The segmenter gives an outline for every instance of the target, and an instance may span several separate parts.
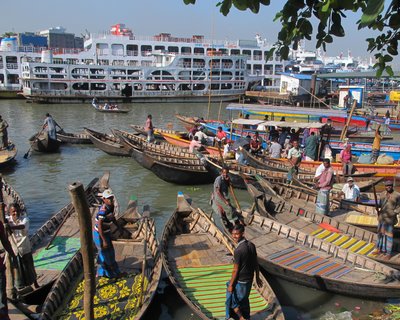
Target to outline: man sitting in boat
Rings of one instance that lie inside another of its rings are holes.
[[[340,151],[340,160],[342,164],[342,168],[343,176],[347,176],[352,174],[353,173],[352,154],[351,147],[352,147],[351,143],[348,143],[344,149]]]
[[[105,110],[109,110],[110,108],[111,107],[107,104],[109,103],[105,103],[103,109]]]
[[[259,135],[258,131],[256,131],[252,138],[250,142],[250,152],[253,154],[260,154],[262,150],[262,143],[263,143],[262,139]]]
[[[8,129],[8,124],[6,120],[2,119],[2,117],[0,114],[0,141],[1,145],[0,149],[6,149],[8,145],[8,134],[7,127]]]
[[[360,201],[360,190],[358,186],[354,183],[354,179],[350,176],[347,180],[347,182],[343,187],[341,191],[337,194],[337,198],[340,199],[344,195],[344,199],[349,201],[358,202]]]
[[[227,138],[227,136],[225,132],[223,130],[221,126],[219,126],[217,131],[215,139],[216,143],[221,147],[225,142]]]
[[[48,134],[49,138],[55,140],[57,139],[56,129],[57,127],[61,129],[59,130],[63,130],[58,124],[52,117],[48,112],[46,115],[45,121],[44,119],[43,129],[46,129]]]
[[[204,149],[197,136],[194,136],[189,145],[189,152],[193,153],[195,150],[200,151],[201,147],[202,148]]]

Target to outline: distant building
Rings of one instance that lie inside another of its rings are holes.
[[[48,45],[47,41],[47,37],[45,36],[38,35],[31,32],[26,32],[24,33],[19,33],[17,36],[17,40],[18,46],[22,47],[24,46],[43,47],[47,47]]]
[[[83,49],[83,39],[75,36],[75,34],[71,33],[65,33],[66,29],[62,27],[51,28],[46,30],[40,31],[40,35],[47,37],[48,47],[49,49],[56,48],[64,48],[79,49]]]

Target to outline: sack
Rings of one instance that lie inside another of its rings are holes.
[[[376,163],[379,164],[393,164],[394,162],[394,158],[385,154],[386,153],[384,153],[380,155],[377,159]]]
[[[359,158],[358,159],[358,163],[363,164],[371,164],[372,162],[372,155],[370,154],[361,154]]]

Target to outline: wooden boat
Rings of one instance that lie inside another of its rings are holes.
[[[198,126],[203,125],[206,123],[213,123],[220,124],[224,123],[223,121],[213,120],[207,119],[209,120],[205,120],[201,118],[195,117],[190,117],[178,114],[174,115],[182,124],[187,131],[190,131],[195,125]],[[204,132],[207,136],[213,136],[215,135],[212,131],[205,129]]]
[[[5,207],[4,208],[6,215],[8,212],[8,206],[13,203],[15,203],[19,205],[21,211],[21,215],[27,215],[27,210],[24,202],[22,198],[16,190],[2,177],[0,179],[0,186],[2,201],[0,201],[4,203]]]
[[[146,151],[134,148],[131,148],[131,156],[141,165],[145,168],[151,171],[161,179],[168,182],[176,184],[185,185],[207,184],[213,182],[214,177],[210,175],[208,171],[200,161],[199,159],[180,159],[172,157],[162,156],[158,154],[151,154]]]
[[[17,148],[14,143],[10,142],[9,143],[6,149],[0,150],[0,167],[5,167],[15,163],[15,159],[18,151]]]
[[[158,143],[156,144],[152,143],[148,143],[147,140],[139,135],[136,135],[129,132],[116,129],[111,129],[114,135],[120,138],[120,143],[125,145],[128,149],[132,148],[136,148],[149,153],[153,153],[170,157],[175,157],[189,159],[198,159],[195,153],[190,153],[188,149],[175,146],[171,145],[168,143]]]
[[[50,139],[47,133],[48,132],[41,132],[43,133],[33,135],[29,140],[29,141],[31,145],[32,149],[38,152],[51,153],[57,152],[59,149],[61,142],[60,140],[56,139],[57,140],[51,139]]]
[[[198,317],[202,319],[220,319],[225,318],[225,308],[226,282],[230,280],[233,266],[232,259],[233,245],[229,240],[218,228],[213,221],[203,212],[190,206],[182,193],[178,193],[178,204],[177,208],[168,221],[164,229],[161,242],[161,248],[164,266],[171,282],[175,287],[178,293]],[[280,305],[274,293],[268,284],[267,280],[263,278],[263,288],[258,288],[254,283],[251,291],[250,298],[251,319],[284,319]]]
[[[120,319],[141,319],[151,302],[156,292],[162,270],[162,260],[159,252],[154,220],[148,216],[148,208],[144,209],[143,217],[137,212],[137,200],[132,198],[124,214],[117,219],[117,223],[123,228],[123,233],[116,229],[112,229],[114,239],[113,244],[116,254],[116,260],[122,272],[127,272],[126,276],[116,279],[110,279],[102,277],[97,278],[97,287],[94,300],[95,301],[94,310],[95,314],[101,314],[103,319],[111,318]],[[81,253],[78,252],[63,271],[57,282],[53,286],[48,298],[42,309],[40,319],[80,319],[83,308],[83,270]],[[110,288],[106,295],[103,288]]]
[[[173,134],[184,138],[187,138],[188,136],[187,132],[178,131],[174,130],[163,129],[159,128],[154,128],[154,137],[157,139],[164,139],[164,138],[161,133]],[[130,127],[140,134],[147,136],[147,132],[143,126],[135,125],[130,125]]]
[[[185,139],[182,138],[176,135],[164,133],[161,133],[165,140],[171,144],[177,146],[187,148],[189,148],[190,142],[189,140]],[[204,147],[209,154],[213,156],[219,156],[220,152],[217,147],[209,146],[204,146]]]
[[[368,231],[349,224],[331,216],[346,214],[351,207],[341,207],[340,201],[332,201],[331,206],[330,217],[316,213],[315,209],[316,195],[310,195],[288,185],[271,184],[263,178],[256,180],[262,188],[261,192],[251,180],[247,185],[247,189],[254,200],[256,205],[256,209],[261,215],[266,216],[288,226],[301,230],[306,233],[345,249],[381,262],[399,270],[400,268],[400,254],[397,250],[390,259],[383,259],[383,256],[373,254],[378,237],[376,232]]]
[[[99,105],[95,103],[92,103],[93,108],[97,111],[99,112],[106,113],[128,113],[129,111],[129,110],[117,108],[114,108],[104,109],[104,106]]]
[[[385,143],[381,143],[380,154],[386,154],[387,156],[391,156],[395,160],[400,160],[400,145],[392,143],[392,144]],[[351,150],[353,155],[359,156],[364,153],[368,153],[368,154],[372,152],[372,144],[367,142],[362,142],[356,141],[358,142],[351,142],[352,146]],[[331,140],[329,143],[330,147],[337,152],[339,152],[345,148],[345,143],[341,141]]]
[[[376,176],[393,177],[400,173],[400,164],[397,163],[389,165],[377,164],[365,164],[353,163],[355,170],[359,173],[369,173],[373,172],[376,173]],[[323,162],[320,161],[302,161],[299,168],[305,169],[316,170],[318,166]],[[340,173],[342,169],[342,164],[335,162],[331,162],[331,165],[334,171]],[[287,162],[287,159],[277,159],[273,161],[280,161]]]
[[[88,135],[93,144],[99,149],[103,151],[108,154],[118,156],[129,156],[129,150],[121,144],[119,139],[113,136],[103,133],[98,132],[87,128],[83,128]]]
[[[80,249],[80,242],[78,216],[72,204],[71,202],[54,215],[38,230],[30,237],[35,268],[38,276],[38,282],[40,287],[32,292],[21,295],[21,302],[30,305],[43,305],[47,303],[50,298],[48,294],[54,282],[60,275],[69,262]],[[86,198],[92,215],[97,211],[102,200],[97,195],[110,187],[108,183],[110,174],[106,172],[101,179],[95,178],[88,185],[85,190]],[[26,310],[25,305],[16,304],[22,311]],[[118,214],[118,203],[115,199],[115,210],[117,216]]]
[[[90,139],[88,134],[81,132],[83,133],[68,133],[61,130],[57,132],[57,138],[62,142],[60,143],[77,144],[92,144],[92,142]]]
[[[251,154],[242,148],[241,150],[244,154],[249,165],[258,168],[286,172],[290,169],[291,165],[286,159],[275,159],[267,157],[257,157]],[[356,172],[350,176],[355,178],[368,177],[376,176],[376,172],[370,171],[364,172]],[[314,174],[317,169],[304,167],[303,169],[302,165],[299,169],[299,173],[310,173]],[[341,170],[342,168],[340,164],[340,170],[334,170],[337,174],[337,178],[340,182],[343,176]]]
[[[250,166],[240,165],[235,161],[225,161],[225,163],[230,169],[229,174],[234,187],[238,188],[245,189],[245,183],[241,175],[243,174],[248,177],[258,175],[266,179],[271,182],[278,182],[283,183],[287,181],[287,173],[273,170],[258,169]],[[314,185],[314,174],[304,173],[299,173],[293,181],[298,185],[308,189]],[[213,175],[219,175],[222,169],[222,163],[215,158],[205,156],[205,166]],[[367,190],[382,180],[382,178],[368,177],[359,177],[356,181],[361,190]]]
[[[289,281],[321,290],[366,298],[376,299],[394,297],[400,297],[400,282],[398,278],[399,274],[397,270],[366,257],[322,240],[298,229],[288,226],[270,218],[264,217],[257,213],[241,211],[246,224],[246,237],[256,245],[260,265],[268,272]]]

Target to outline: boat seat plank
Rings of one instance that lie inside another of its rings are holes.
[[[351,268],[343,264],[340,264],[332,260],[327,259],[319,256],[307,251],[300,249],[296,247],[292,247],[285,250],[269,256],[268,257],[269,260],[275,263],[285,266],[313,275],[318,275],[337,279],[344,275],[352,270]]]

